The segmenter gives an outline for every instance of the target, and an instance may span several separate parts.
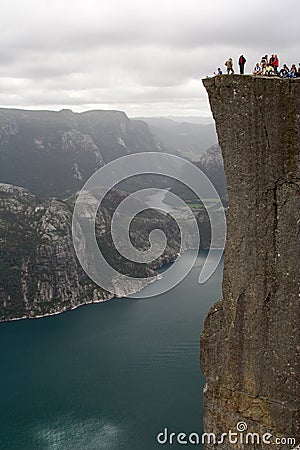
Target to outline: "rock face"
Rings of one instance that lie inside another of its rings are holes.
[[[112,298],[112,294],[102,289],[91,281],[84,272],[77,259],[73,245],[71,225],[75,196],[63,201],[53,198],[48,199],[42,202],[24,188],[0,183],[0,321],[22,318],[32,318],[57,313],[77,307],[83,304],[104,301]],[[106,258],[116,270],[135,277],[152,276],[156,274],[152,270],[176,259],[180,244],[179,230],[173,219],[154,212],[139,216],[135,219],[131,229],[131,238],[134,245],[140,249],[148,246],[150,232],[155,228],[160,228],[166,233],[168,243],[163,254],[149,265],[143,264],[138,265],[124,258],[115,250],[110,234],[111,218],[116,206],[125,198],[126,194],[116,190],[112,190],[99,210],[96,223],[96,233],[99,245]],[[147,283],[142,280],[134,280],[127,288],[120,286],[118,296],[126,296],[141,289]]]
[[[206,378],[204,427],[206,432],[226,433],[230,430],[237,431],[237,421],[247,422],[248,432],[271,433],[273,437],[294,437],[299,445],[300,437],[299,423],[300,413],[299,324],[299,221],[300,199],[299,192],[300,80],[287,80],[225,75],[204,80],[215,121],[220,145],[222,149],[229,197],[229,208],[227,214],[227,233],[223,285],[223,299],[210,309],[201,338],[201,365]],[[223,444],[207,444],[206,449],[268,449],[271,445],[262,443],[252,445],[232,444],[225,440]],[[281,449],[291,449],[293,445],[272,445]]]
[[[84,183],[94,172],[105,164],[119,157],[132,153],[154,151],[161,151],[162,147],[151,133],[146,123],[129,119],[124,112],[116,111],[103,111],[99,110],[75,113],[70,110],[54,111],[35,111],[0,108],[0,181],[6,183],[24,187],[40,197],[45,198],[53,196],[63,197],[71,194],[80,189]]]
[[[215,145],[207,149],[207,151],[200,156],[199,161],[195,162],[195,165],[201,169],[208,177],[215,187],[219,195],[225,204],[229,203],[228,202],[228,198],[226,180],[221,149],[219,145]]]

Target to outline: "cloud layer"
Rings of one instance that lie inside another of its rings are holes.
[[[26,0],[4,0],[1,9],[0,22],[1,38],[0,61],[0,105],[5,106],[58,109],[69,107],[77,111],[93,108],[125,110],[129,115],[160,115],[164,114],[201,115],[209,114],[208,102],[200,78],[211,75],[218,65],[224,68],[224,62],[230,55],[236,62],[240,53],[244,53],[247,59],[246,70],[251,71],[254,64],[265,53],[278,53],[281,62],[298,64],[300,57],[298,53],[297,20],[298,0],[272,0],[244,2],[237,0],[216,0],[212,2],[200,0],[125,0]]]

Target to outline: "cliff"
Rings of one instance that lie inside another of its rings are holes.
[[[230,429],[237,432],[237,422],[245,421],[249,432],[265,433],[270,432],[273,437],[294,437],[299,445],[300,437],[299,423],[300,413],[299,329],[299,219],[300,201],[299,190],[300,80],[256,78],[250,76],[226,75],[203,80],[210,102],[223,155],[229,198],[223,284],[223,299],[212,307],[207,317],[201,339],[201,365],[206,378],[204,397],[205,406],[204,427],[206,432],[227,433]],[[231,444],[227,440],[222,444],[206,444],[207,449],[217,448],[227,450],[239,448],[264,449],[270,448],[270,444]],[[296,446],[285,444],[273,445],[272,448],[289,449]]]
[[[147,124],[141,121],[131,120],[122,111],[105,111],[97,110],[80,113],[75,113],[70,110],[54,111],[36,111],[0,108],[0,182],[24,187],[34,194],[44,198],[55,196],[62,197],[70,195],[80,189],[86,180],[98,169],[106,163],[125,155],[138,152],[161,151],[162,147],[150,131]]]
[[[42,201],[25,189],[7,184],[0,183],[0,321],[22,318],[33,318],[62,312],[88,303],[106,301],[114,296],[93,283],[83,271],[77,259],[73,245],[71,225],[75,195],[64,201],[53,198]],[[103,201],[97,215],[96,232],[98,243],[107,260],[116,269],[130,276],[141,277],[156,275],[153,269],[176,259],[180,243],[179,230],[174,220],[162,214],[153,212],[141,214],[134,219],[131,230],[131,239],[139,250],[148,245],[149,233],[156,228],[162,229],[166,234],[168,242],[163,254],[149,265],[143,264],[139,265],[124,258],[116,251],[110,234],[111,218],[117,205],[128,195],[118,190],[112,190]],[[133,280],[131,284],[125,288],[121,286],[118,296],[122,297],[138,291],[147,283],[143,280]]]

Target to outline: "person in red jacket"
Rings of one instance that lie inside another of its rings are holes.
[[[274,61],[273,65],[275,74],[276,75],[278,74],[279,60],[278,56],[275,53]]]
[[[244,74],[244,68],[246,60],[244,56],[242,54],[239,58],[238,62],[240,69],[240,74]]]

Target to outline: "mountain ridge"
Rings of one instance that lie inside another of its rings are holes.
[[[163,148],[151,133],[146,123],[130,120],[124,112],[98,110],[79,113],[74,113],[70,110],[52,111],[44,111],[9,109],[2,109],[0,111],[0,181],[10,184],[21,185],[43,198],[54,196],[67,196],[81,188],[83,184],[94,172],[105,164],[115,159],[128,154],[143,151],[162,151]]]
[[[72,227],[72,213],[76,196],[65,201],[55,198],[40,200],[26,189],[6,184],[0,182],[0,321],[40,317],[59,313],[89,303],[99,302],[111,299],[115,296],[93,283],[83,271],[76,256],[73,244]],[[128,195],[117,190],[113,190],[108,194],[108,198],[99,209],[96,220],[96,233],[98,244],[108,262],[123,273],[139,278],[156,275],[154,269],[176,259],[179,249],[179,232],[174,220],[159,213],[151,212],[150,217],[146,214],[135,218],[130,232],[132,241],[137,248],[142,249],[147,243],[152,229],[159,228],[165,232],[168,242],[165,250],[159,258],[148,265],[144,264],[137,265],[120,256],[114,247],[110,232],[112,216],[116,206]],[[134,280],[126,288],[116,285],[119,297],[127,296],[143,288],[148,282]],[[87,201],[87,220],[90,220]]]

